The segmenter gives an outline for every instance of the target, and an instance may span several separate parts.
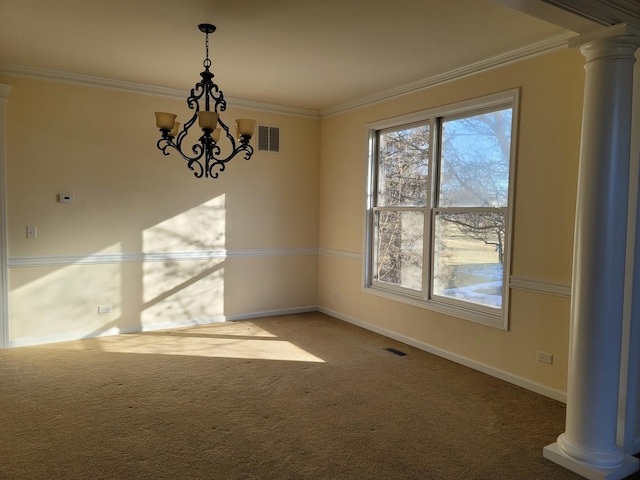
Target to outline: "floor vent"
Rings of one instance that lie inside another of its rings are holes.
[[[394,348],[391,347],[384,349],[396,355],[400,356],[404,356],[408,355],[406,353]]]
[[[259,125],[258,128],[258,150],[260,151],[279,152],[280,148],[280,130],[278,127]]]

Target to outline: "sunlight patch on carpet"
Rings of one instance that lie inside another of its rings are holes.
[[[273,360],[324,363],[324,360],[287,341],[262,338],[258,339],[240,338],[218,338],[214,335],[200,336],[152,335],[136,334],[108,337],[95,338],[91,343],[91,348],[106,352],[120,353],[195,356],[206,357],[263,360]],[[60,347],[70,349],[87,350],[87,343],[71,342]]]

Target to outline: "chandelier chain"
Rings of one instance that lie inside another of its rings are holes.
[[[208,70],[211,65],[211,61],[209,58],[209,35],[210,34],[206,33],[205,45],[206,53],[206,57],[203,63],[203,66]]]

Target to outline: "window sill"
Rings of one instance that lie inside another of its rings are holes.
[[[508,330],[507,316],[504,313],[504,309],[498,310],[496,314],[491,314],[472,309],[433,300],[426,300],[412,296],[396,292],[392,292],[375,286],[364,286],[363,292],[369,294],[428,310],[448,315],[465,320],[506,331]]]

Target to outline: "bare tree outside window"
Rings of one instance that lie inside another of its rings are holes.
[[[463,300],[495,308],[502,307],[503,277],[507,207],[508,203],[512,113],[511,108],[458,119],[442,121],[440,171],[438,187],[438,201],[435,209],[436,235],[439,241],[433,255],[434,265],[433,294]]]
[[[430,125],[426,124],[404,129],[380,133],[378,137],[377,206],[375,219],[376,229],[375,270],[374,277],[376,281],[414,290],[421,291],[423,286],[424,230],[424,209],[427,204]]]
[[[365,274],[367,291],[491,326],[506,328],[508,316],[506,279],[510,264],[510,235],[512,186],[510,181],[515,160],[512,139],[517,111],[518,89],[391,119],[385,119],[371,126],[370,184],[367,193],[367,236]]]

